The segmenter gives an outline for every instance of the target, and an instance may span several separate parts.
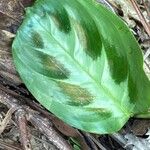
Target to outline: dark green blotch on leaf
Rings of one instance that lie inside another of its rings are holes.
[[[118,84],[122,82],[127,78],[128,72],[128,65],[127,58],[125,56],[121,56],[119,53],[118,51],[117,53],[117,47],[116,49],[115,45],[110,45],[110,43],[107,43],[105,40],[104,44],[105,42],[105,49],[108,60],[110,72],[112,76],[112,77],[117,84],[118,82]]]
[[[33,31],[31,35],[31,41],[36,48],[38,48],[43,49],[44,47],[44,42],[41,36],[38,32]]]

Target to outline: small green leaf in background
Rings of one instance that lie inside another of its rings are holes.
[[[74,138],[69,138],[69,143],[72,143],[73,147],[73,150],[81,150],[81,147],[78,141]]]
[[[16,67],[22,79],[28,88],[35,97],[43,106],[70,125],[82,130],[90,132],[103,134],[116,132],[121,129],[130,117],[146,112],[150,106],[150,83],[143,70],[143,62],[141,50],[132,34],[126,25],[115,15],[95,1],[91,0],[37,0],[33,7],[27,8],[26,12],[26,16],[21,26],[13,43],[13,56]]]

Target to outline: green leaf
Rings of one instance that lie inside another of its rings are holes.
[[[143,70],[143,62],[141,50],[132,34],[125,24],[116,16],[108,10],[93,0],[38,0],[33,7],[27,8],[25,20],[21,26],[13,43],[13,56],[16,67],[22,79],[28,88],[35,97],[43,106],[70,125],[85,131],[102,134],[115,132],[121,129],[131,116],[147,112],[150,105],[150,83]]]

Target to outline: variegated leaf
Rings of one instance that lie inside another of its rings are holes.
[[[91,0],[37,0],[34,6],[26,9],[26,17],[18,32],[13,44],[13,56],[16,67],[22,79],[27,87],[39,102],[50,111],[69,124],[77,128],[87,131],[97,133],[112,133],[121,129],[130,117],[147,111],[150,105],[150,83],[143,70],[143,61],[141,51],[136,41],[131,33],[124,23],[115,15],[95,1]]]

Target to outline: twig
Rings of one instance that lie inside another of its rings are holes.
[[[132,4],[140,19],[143,26],[145,30],[148,34],[150,37],[150,26],[147,22],[140,9],[136,1],[134,0],[130,0],[130,1]]]
[[[31,111],[28,117],[28,120],[36,127],[45,135],[46,135],[49,140],[60,150],[70,150],[72,149],[68,143],[52,128],[52,124],[50,124],[50,122],[46,119],[44,119],[40,116],[34,113],[31,113]]]
[[[150,13],[149,9],[144,0],[142,0],[143,3],[147,13],[150,20]],[[147,1],[147,3],[148,3],[148,2]]]
[[[150,55],[150,47],[146,52],[144,56],[144,60],[146,60]]]
[[[150,66],[149,65],[146,61],[146,59],[144,62],[148,69],[149,70],[150,70]]]
[[[20,132],[21,142],[23,146],[23,149],[26,150],[32,150],[32,147],[31,146],[29,133],[27,129],[27,125],[26,114],[25,110],[22,108],[21,108],[17,110],[15,114],[18,124],[20,131],[19,129]]]
[[[23,9],[24,11],[25,9],[25,8],[20,0],[18,1],[19,0],[15,0],[13,1],[17,4],[18,3]]]
[[[41,139],[33,135],[32,136],[33,138],[38,141],[42,143],[44,143],[48,145],[48,146],[52,146],[52,144],[51,144],[46,140]]]
[[[23,150],[21,149],[20,148],[7,143],[6,143],[0,139],[0,148],[10,150]]]
[[[12,16],[8,14],[3,12],[3,11],[0,10],[0,13],[12,19],[13,20],[14,20],[19,23],[20,23],[20,19],[19,21],[17,18],[15,18]]]
[[[87,136],[91,138],[98,147],[102,150],[107,150],[101,143],[94,138],[91,134],[87,133],[86,134]]]
[[[5,129],[7,125],[11,120],[12,115],[15,110],[15,108],[10,108],[6,114],[5,118],[3,120],[0,124],[0,134],[2,134]]]
[[[86,134],[86,132],[79,131],[82,133],[86,140],[92,150],[98,150],[97,146],[96,145],[92,139]]]

